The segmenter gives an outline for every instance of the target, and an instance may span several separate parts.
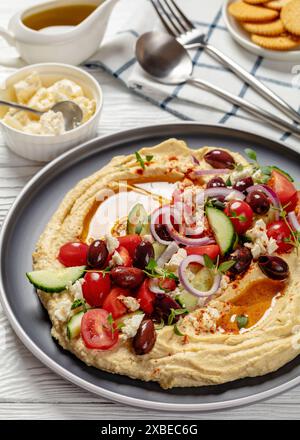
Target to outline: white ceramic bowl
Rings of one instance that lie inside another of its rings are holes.
[[[12,85],[29,75],[34,70],[41,76],[43,84],[47,86],[60,79],[66,78],[74,81],[80,85],[83,89],[84,95],[90,98],[94,98],[96,102],[96,113],[86,122],[74,129],[57,136],[52,136],[28,134],[17,130],[7,125],[0,120],[0,124],[5,142],[12,151],[19,155],[28,159],[45,162],[53,159],[62,153],[79,144],[96,136],[103,102],[102,90],[99,84],[90,74],[79,68],[70,65],[55,63],[44,63],[27,66],[20,69],[8,77],[5,82],[1,87],[0,94],[1,98],[11,100],[11,95]],[[1,108],[2,117],[7,109]]]
[[[268,50],[261,47],[257,45],[252,42],[248,33],[241,27],[236,19],[229,14],[228,9],[228,5],[229,5],[237,0],[225,0],[223,6],[223,18],[227,28],[229,32],[236,42],[249,51],[259,56],[265,57],[267,59],[283,61],[295,61],[299,62],[300,58],[300,50],[296,49],[288,51],[278,51]]]

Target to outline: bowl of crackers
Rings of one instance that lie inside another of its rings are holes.
[[[275,60],[288,61],[300,61],[300,0],[226,0],[223,7],[223,17],[227,27],[232,37],[242,46],[256,55]]]

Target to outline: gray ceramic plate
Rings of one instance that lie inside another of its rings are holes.
[[[92,392],[107,398],[127,404],[160,410],[191,411],[210,410],[231,407],[256,401],[268,397],[292,387],[300,382],[299,357],[274,373],[262,377],[240,380],[220,386],[210,387],[163,390],[155,383],[146,383],[121,376],[109,374],[87,366],[72,355],[59,347],[51,337],[49,320],[30,284],[26,281],[25,274],[31,267],[31,255],[38,238],[65,193],[76,184],[79,179],[89,175],[103,166],[115,155],[132,153],[144,146],[154,145],[167,138],[172,137],[183,139],[192,147],[199,147],[203,145],[223,146],[242,152],[247,147],[254,148],[263,164],[272,164],[282,167],[295,176],[299,175],[300,169],[299,154],[280,143],[248,133],[217,126],[212,126],[190,123],[179,123],[140,128],[93,140],[63,155],[45,167],[27,184],[10,211],[2,228],[0,249],[1,257],[1,301],[8,318],[17,334],[30,351],[52,370],[74,383]]]

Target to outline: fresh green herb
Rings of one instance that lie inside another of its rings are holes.
[[[186,335],[181,332],[180,331],[178,328],[177,324],[174,324],[174,325],[173,329],[175,334],[178,336],[184,336]]]
[[[219,263],[219,257],[218,259],[216,263],[216,265],[213,261],[208,255],[204,254],[203,256],[205,265],[208,269],[213,270],[222,274],[224,274],[237,262],[234,260],[229,260],[225,261],[220,264]]]
[[[211,198],[210,200],[209,198],[206,204],[206,207],[211,207],[216,208],[222,210],[224,210],[226,205],[222,202],[216,198]]]
[[[164,278],[173,279],[178,282],[178,276],[172,272],[162,268],[158,267],[157,263],[152,257],[149,261],[149,262],[144,271],[144,272],[148,277],[153,278]]]
[[[247,148],[244,150],[249,159],[254,160],[252,161],[257,162],[257,156],[256,152],[252,149],[251,148]]]
[[[82,307],[85,313],[87,309],[85,300],[83,299],[78,299],[74,301],[71,307],[71,310],[73,310],[79,307]]]
[[[214,269],[215,267],[215,265],[212,259],[206,254],[204,254],[203,257],[205,266],[209,269]]]
[[[234,260],[229,260],[224,262],[219,265],[218,270],[220,273],[224,274],[232,267],[236,264],[236,261]]]
[[[142,169],[145,169],[145,162],[141,156],[139,152],[135,152],[136,160],[140,165]]]
[[[139,152],[135,151],[136,160],[140,165],[142,169],[145,169],[145,165],[146,166],[145,162],[150,163],[153,159],[154,156],[152,155],[146,155],[145,157],[145,161],[142,157]]]
[[[238,215],[235,211],[231,211],[231,213],[230,218],[234,218],[237,219],[242,222],[246,222],[247,220],[247,219],[244,215],[240,214],[242,215]]]
[[[156,263],[155,259],[151,258],[150,259],[145,269],[150,272],[151,272],[151,273],[155,271],[157,267],[157,261]]]
[[[161,322],[154,325],[155,326],[155,330],[160,330],[164,327],[165,323],[164,325],[164,321],[165,320],[161,319]]]
[[[241,164],[236,164],[235,167],[235,171],[241,172],[242,170],[243,172],[244,166]]]
[[[119,322],[117,325],[117,329],[120,330],[124,327],[125,327],[125,326],[124,322]]]
[[[171,308],[171,311],[168,317],[168,325],[172,325],[176,316],[188,313],[187,309],[185,308],[179,309],[175,309]]]
[[[228,186],[231,187],[232,185],[231,179],[230,176],[229,176],[226,181],[225,183],[227,187]]]
[[[107,318],[107,321],[109,325],[109,329],[113,335],[115,331],[114,320],[111,313],[110,312]]]
[[[151,162],[154,156],[152,155],[146,155],[145,158],[146,156],[146,161],[149,162]]]
[[[239,329],[244,328],[247,326],[249,320],[247,316],[243,315],[238,315],[236,318],[236,322]]]
[[[108,323],[111,325],[113,325],[114,321],[114,320],[111,313],[110,312],[107,318]]]

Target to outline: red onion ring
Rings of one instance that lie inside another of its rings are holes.
[[[241,200],[243,200],[245,199],[245,195],[241,192],[236,190],[231,189],[231,188],[218,187],[216,188],[209,188],[205,190],[205,197],[215,197],[222,196],[226,198],[229,194],[234,193],[235,193],[237,198]]]
[[[208,244],[215,243],[215,241],[209,237],[207,236],[199,238],[195,238],[187,237],[180,235],[170,223],[168,226],[167,224],[167,229],[170,235],[173,239],[176,242],[187,246],[192,245],[196,246],[199,245],[204,245]]]
[[[295,231],[300,231],[300,225],[296,215],[295,211],[291,211],[293,212],[288,213],[288,219],[291,225]]]
[[[221,273],[216,273],[212,287],[209,291],[200,291],[191,285],[191,284],[188,280],[185,272],[187,268],[190,263],[198,263],[203,266],[205,265],[203,256],[197,255],[190,255],[183,260],[180,264],[178,273],[180,281],[185,290],[197,297],[208,297],[212,295],[217,292],[220,286],[221,280]]]
[[[262,184],[257,184],[247,188],[247,193],[250,194],[254,191],[260,191],[264,193],[271,201],[272,205],[276,208],[275,213],[275,219],[278,220],[279,218],[279,213],[278,209],[281,207],[280,202],[276,193],[269,186]]]
[[[200,165],[200,163],[198,159],[193,155],[191,155],[192,160],[195,165]]]
[[[165,263],[169,262],[173,255],[178,251],[179,247],[177,243],[173,241],[174,242],[169,242],[169,244],[168,246],[160,256],[157,260],[157,264],[159,267],[163,267]]]
[[[161,224],[158,221],[159,216],[163,215],[163,222],[162,224],[166,224],[167,225],[171,223],[170,217],[171,215],[171,209],[170,205],[166,205],[156,209],[151,215],[150,228],[151,233],[155,240],[161,244],[169,246],[170,242],[171,241],[161,239],[157,233],[155,229],[155,225]],[[173,214],[176,215],[176,213]]]

